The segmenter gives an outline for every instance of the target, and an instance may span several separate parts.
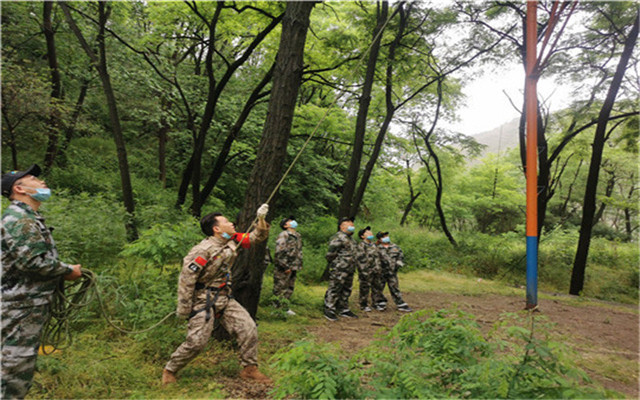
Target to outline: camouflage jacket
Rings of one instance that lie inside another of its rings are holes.
[[[388,267],[391,272],[395,273],[404,266],[404,255],[400,247],[394,243],[390,243],[388,247],[386,247],[381,244],[377,245],[383,255],[382,260],[383,266]]]
[[[362,240],[357,246],[357,261],[359,270],[379,271],[381,267],[380,266],[380,251],[375,243],[368,243]]]
[[[230,240],[209,236],[193,247],[183,261],[183,266],[179,277],[177,315],[184,317],[188,316],[193,309],[200,308],[206,303],[206,287],[219,287],[226,282],[227,286],[221,290],[222,294],[231,295],[231,268],[237,257],[236,249],[238,244],[234,240]],[[257,228],[248,235],[250,245],[251,244],[263,241],[268,237],[268,231]]]
[[[301,235],[297,232],[290,232],[285,230],[279,234],[276,240],[275,255],[274,259],[275,267],[281,270],[292,270],[296,271],[302,269],[302,242]]]
[[[46,227],[44,218],[27,204],[14,200],[5,210],[2,216],[1,238],[2,258],[2,303],[21,308],[49,304],[61,276],[72,272],[71,266],[59,260],[57,249],[50,230]]]
[[[349,235],[341,231],[339,231],[331,237],[328,250],[325,257],[329,263],[334,264],[341,262],[345,262],[348,264],[355,264],[356,258],[356,253],[357,245],[353,238]]]

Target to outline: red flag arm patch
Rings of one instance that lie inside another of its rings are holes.
[[[250,247],[250,243],[249,234],[247,233],[235,233],[232,237],[233,240],[237,242],[244,248],[248,248]]]
[[[207,262],[205,258],[198,256],[194,261],[194,262],[203,267],[205,266]]]

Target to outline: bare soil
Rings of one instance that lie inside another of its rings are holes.
[[[540,313],[557,325],[556,333],[568,338],[569,344],[578,350],[581,355],[587,359],[602,355],[614,355],[632,361],[636,371],[625,371],[625,376],[633,375],[635,379],[631,382],[619,382],[600,375],[593,370],[585,369],[591,378],[606,388],[614,390],[634,399],[639,398],[638,381],[639,339],[639,316],[636,308],[617,305],[613,307],[608,304],[589,306],[574,306],[566,304],[559,295],[558,300],[539,299],[538,305]],[[521,311],[525,304],[524,298],[495,295],[468,296],[446,293],[430,292],[432,293],[406,293],[402,295],[414,310],[428,309],[435,310],[456,307],[475,316],[481,327],[488,329],[496,322],[502,313]],[[358,312],[359,318],[355,319],[343,318],[336,322],[325,321],[324,323],[310,327],[309,331],[321,340],[339,343],[344,351],[351,354],[368,345],[374,340],[377,331],[390,329],[404,314],[391,307],[386,311]]]

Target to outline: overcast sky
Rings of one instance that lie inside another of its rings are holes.
[[[522,66],[514,64],[507,67],[497,67],[491,71],[487,71],[477,79],[472,81],[466,81],[462,90],[466,97],[466,105],[458,110],[459,121],[452,123],[443,122],[443,127],[468,135],[473,135],[490,130],[519,117],[519,113],[509,101],[505,91],[517,107],[521,107],[523,99],[524,71]],[[561,87],[543,76],[538,84],[538,90],[539,98],[547,98],[553,93],[551,100],[551,110],[555,111],[567,106],[569,101],[569,88]]]

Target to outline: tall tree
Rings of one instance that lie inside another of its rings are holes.
[[[359,99],[359,106],[357,111],[355,132],[352,153],[343,188],[338,214],[338,218],[346,216],[352,216],[353,204],[353,198],[357,183],[363,151],[367,120],[371,101],[372,91],[382,38],[382,33],[386,25],[388,17],[388,1],[377,2],[376,17],[376,25],[373,30],[372,34],[373,38],[368,55],[365,75]]]
[[[280,23],[282,16],[271,17],[269,24],[261,31],[255,37],[238,58],[230,62],[226,61],[227,67],[220,79],[216,81],[213,59],[218,50],[216,46],[216,30],[222,10],[225,6],[225,2],[218,2],[213,16],[210,21],[202,17],[204,22],[208,24],[209,32],[207,50],[204,62],[208,85],[208,93],[204,110],[195,140],[192,154],[183,173],[183,179],[179,189],[178,204],[184,201],[187,185],[191,182],[193,201],[191,209],[194,215],[200,215],[202,204],[201,187],[200,189],[202,155],[205,148],[205,139],[214,116],[220,95],[237,69],[241,67],[249,58],[256,48],[273,29]],[[188,2],[191,9],[199,15],[197,4]]]
[[[457,246],[457,243],[448,227],[445,214],[442,205],[443,183],[441,168],[439,159],[431,144],[431,138],[437,125],[440,113],[443,95],[442,88],[442,81],[438,81],[437,90],[438,99],[435,114],[430,128],[428,132],[421,129],[417,123],[413,122],[414,134],[414,141],[416,141],[415,135],[416,133],[422,138],[430,158],[433,159],[435,167],[435,176],[432,170],[430,162],[424,158],[419,150],[419,146],[416,142],[416,146],[419,155],[429,174],[435,186],[436,190],[435,204],[442,229],[450,243],[454,246]]]
[[[125,224],[129,241],[137,240],[138,236],[135,218],[135,205],[131,183],[127,154],[115,96],[108,70],[105,40],[105,30],[110,12],[110,6],[104,1],[98,1],[98,10],[98,54],[96,54],[87,41],[72,16],[68,5],[64,2],[60,4],[71,29],[78,39],[83,49],[91,61],[93,66],[97,71],[101,81],[108,108],[112,132],[116,147],[124,205],[128,215]]]
[[[51,80],[51,101],[50,114],[48,120],[48,143],[45,155],[44,164],[44,169],[47,170],[53,165],[57,152],[59,136],[62,129],[62,124],[59,105],[63,98],[62,84],[58,64],[58,60],[56,51],[55,34],[52,23],[52,15],[53,1],[43,1],[43,30],[46,41],[47,51],[47,59],[49,67]]]
[[[243,206],[237,226],[248,229],[255,217],[255,212],[260,204],[268,200],[270,194],[276,187],[281,175],[292,124],[295,106],[303,70],[303,57],[311,10],[315,2],[288,2],[282,23],[282,32],[274,70],[273,86],[268,108],[268,112],[259,146],[255,163],[248,183]],[[240,255],[233,269],[234,295],[255,319],[265,267],[264,258],[266,242],[263,242],[249,249]],[[275,204],[275,196],[270,203]],[[270,213],[269,221],[274,213]]]
[[[599,173],[602,161],[602,155],[607,134],[607,124],[630,59],[637,40],[639,28],[640,13],[637,10],[633,25],[626,38],[623,50],[605,100],[600,111],[592,148],[592,152],[584,200],[583,211],[579,240],[573,267],[569,294],[579,295],[584,285],[585,272],[596,208],[596,197]]]

